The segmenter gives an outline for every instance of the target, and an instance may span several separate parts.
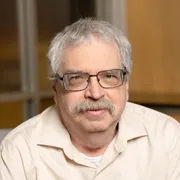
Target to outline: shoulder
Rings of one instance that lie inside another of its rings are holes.
[[[179,132],[180,130],[180,124],[173,118],[165,114],[155,110],[133,103],[128,102],[125,108],[124,116],[129,119],[135,119],[137,120],[145,126],[145,128],[151,130],[159,128],[157,129],[160,130],[166,130],[167,127],[169,131],[170,130],[175,130]]]
[[[180,124],[173,118],[167,115],[152,109],[136,104],[128,102],[126,106],[124,114],[125,118],[126,119],[130,122],[135,121],[141,124],[144,128],[147,133],[148,138],[150,142],[155,143],[153,142],[162,144],[162,143],[168,148],[166,149],[170,149],[170,147],[173,147],[173,144],[180,144]]]
[[[10,145],[15,146],[23,146],[24,144],[28,144],[33,143],[36,139],[36,135],[38,134],[40,127],[43,122],[45,118],[44,117],[48,116],[48,115],[53,108],[54,107],[50,107],[46,109],[46,110],[39,114],[27,120],[18,126],[8,133],[2,141],[0,145],[0,151],[4,148],[10,146]]]

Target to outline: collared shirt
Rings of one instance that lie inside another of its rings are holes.
[[[98,167],[93,163],[89,162],[75,147],[72,143],[69,135],[60,120],[55,106],[49,108],[40,114],[22,124],[9,133],[0,145],[0,180],[85,180],[107,180],[111,179],[116,180],[180,180],[180,124],[168,116],[153,110],[131,103],[127,103],[126,107],[122,115],[118,125],[119,126],[117,135],[112,141],[103,155]]]

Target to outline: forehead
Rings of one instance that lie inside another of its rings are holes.
[[[122,68],[122,66],[119,51],[118,53],[118,48],[115,42],[113,41],[106,41],[99,39],[93,39],[95,40],[88,41],[82,44],[74,46],[67,47],[64,52],[61,65],[60,68],[60,72],[64,73],[68,71],[74,70],[83,71],[91,73],[95,73],[102,70],[113,69]]]

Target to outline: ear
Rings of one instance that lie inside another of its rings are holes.
[[[54,101],[57,105],[57,95],[58,97],[57,92],[56,83],[54,81],[52,84],[52,89]]]
[[[126,93],[126,101],[130,100],[129,99],[129,81],[126,81],[125,87]]]

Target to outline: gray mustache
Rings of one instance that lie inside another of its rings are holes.
[[[113,115],[114,113],[115,108],[114,106],[109,100],[105,99],[101,99],[97,101],[88,100],[81,102],[77,104],[76,105],[74,108],[74,114],[78,114],[78,113],[90,110],[106,109],[111,113],[109,114]]]

